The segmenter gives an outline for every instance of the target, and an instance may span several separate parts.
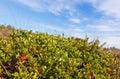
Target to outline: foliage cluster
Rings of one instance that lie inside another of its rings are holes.
[[[70,37],[66,38],[63,36],[57,35],[59,36],[50,35],[46,33],[33,33],[32,31],[20,30],[16,30],[6,39],[0,39],[0,77],[4,78],[19,79],[63,79],[109,79],[113,76],[114,76],[115,69],[111,67],[115,60],[111,54],[107,53],[99,43],[99,40],[95,40],[91,42],[88,42],[88,38],[86,37],[85,39],[81,39]]]

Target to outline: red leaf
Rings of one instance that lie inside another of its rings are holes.
[[[44,70],[41,68],[39,68],[38,71],[40,73]]]

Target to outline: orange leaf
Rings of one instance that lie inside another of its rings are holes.
[[[24,54],[22,54],[19,58],[19,60],[24,61],[28,60],[27,59],[26,55]]]

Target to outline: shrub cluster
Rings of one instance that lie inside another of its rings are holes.
[[[113,74],[114,70],[112,68],[111,70],[111,65],[113,62],[114,61],[111,54],[107,53],[99,43],[98,39],[91,42],[88,42],[88,38],[86,37],[85,39],[81,39],[70,37],[67,38],[63,36],[57,35],[59,36],[50,35],[46,33],[33,33],[32,31],[20,30],[16,30],[6,39],[0,39],[0,78],[23,79],[63,79],[110,79],[110,78],[114,73]]]

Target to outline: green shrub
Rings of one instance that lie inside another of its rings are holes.
[[[17,30],[11,34],[7,39],[0,39],[0,77],[15,79],[41,79],[67,79],[110,79],[112,73],[113,74],[114,73],[114,69],[111,69],[111,65],[113,62],[114,61],[111,54],[109,54],[104,50],[102,46],[99,45],[99,41],[97,40],[95,40],[90,43],[88,42],[88,38],[82,39],[76,39],[71,37],[67,38],[66,38],[63,36],[56,36],[43,33],[34,33],[31,31],[21,30]]]

